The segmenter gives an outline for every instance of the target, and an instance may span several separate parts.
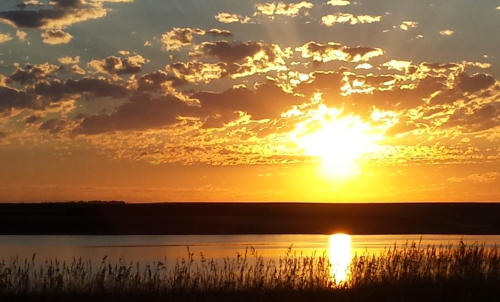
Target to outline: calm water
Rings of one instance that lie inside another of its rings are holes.
[[[121,258],[127,261],[151,262],[168,259],[169,262],[188,255],[187,246],[197,259],[201,253],[208,258],[236,257],[237,253],[244,254],[247,247],[251,246],[255,248],[259,254],[266,258],[278,258],[286,253],[291,244],[295,252],[310,256],[314,253],[321,255],[325,254],[331,257],[346,257],[350,255],[369,253],[378,253],[387,247],[414,241],[423,245],[439,245],[458,244],[461,239],[468,243],[484,243],[488,245],[500,245],[500,236],[425,235],[390,235],[350,236],[350,240],[326,235],[246,235],[200,236],[191,236],[0,236],[0,258],[7,260],[17,256],[21,259],[30,258],[35,254],[38,261],[42,261],[47,259],[70,260],[74,257],[99,263],[105,255],[112,261],[117,261]]]
[[[249,235],[195,236],[0,236],[0,259],[7,261],[17,258],[21,260],[30,259],[35,254],[38,263],[52,259],[71,262],[75,258],[81,258],[85,261],[91,261],[92,266],[98,267],[105,256],[112,264],[119,261],[149,263],[156,261],[163,261],[167,267],[173,267],[177,259],[188,256],[188,251],[194,254],[195,260],[199,260],[202,253],[205,258],[212,258],[216,260],[227,257],[234,259],[239,254],[243,255],[249,247],[254,247],[258,254],[267,259],[278,259],[286,254],[291,245],[292,251],[298,255],[310,256],[314,254],[328,257],[332,265],[331,273],[336,279],[341,281],[348,278],[347,269],[354,255],[369,254],[377,254],[395,245],[401,245],[414,242],[422,246],[457,245],[462,240],[467,244],[484,244],[488,246],[500,245],[500,236],[423,235],[387,235],[353,236],[337,234],[333,235]],[[250,261],[255,258],[250,256]]]

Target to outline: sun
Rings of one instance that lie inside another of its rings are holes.
[[[364,122],[359,117],[353,116],[338,118],[338,116],[331,118],[317,118],[313,121],[308,122],[307,125],[303,125],[303,129],[307,129],[306,133],[298,136],[297,140],[300,147],[304,150],[306,155],[319,158],[321,162],[321,170],[324,175],[334,178],[347,178],[359,173],[359,161],[363,155],[373,150],[379,137],[373,130],[369,124]]]

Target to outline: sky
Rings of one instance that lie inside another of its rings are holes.
[[[407,202],[412,201],[500,201],[500,40],[500,2],[491,0],[337,0],[274,2],[219,0],[4,0],[0,2],[0,202],[29,202],[95,200],[122,200],[132,202],[191,201]]]

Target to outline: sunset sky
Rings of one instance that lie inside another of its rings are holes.
[[[0,5],[0,202],[95,200],[123,200],[133,202],[174,201],[304,201],[333,202],[456,201],[500,201],[500,2],[491,0],[335,0],[280,2],[217,0],[1,0]]]

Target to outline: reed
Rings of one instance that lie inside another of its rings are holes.
[[[219,301],[236,294],[236,300],[254,301],[248,297],[260,297],[256,301],[275,295],[281,300],[288,296],[293,302],[295,297],[314,296],[316,300],[329,299],[334,295],[337,301],[389,301],[403,297],[400,301],[415,301],[411,293],[425,293],[436,296],[453,290],[458,296],[456,301],[477,301],[473,300],[459,300],[465,296],[472,297],[480,296],[487,302],[489,295],[500,295],[500,251],[498,247],[488,247],[479,244],[466,245],[462,242],[455,246],[422,246],[416,243],[394,246],[377,255],[364,254],[355,256],[350,266],[347,280],[337,282],[331,275],[331,265],[326,254],[309,256],[298,254],[290,247],[284,256],[276,260],[266,260],[251,246],[243,254],[221,260],[207,259],[202,254],[197,257],[188,250],[186,258],[177,259],[175,265],[167,267],[164,261],[145,263],[120,261],[113,263],[105,257],[99,265],[80,259],[74,259],[69,263],[56,260],[48,260],[38,264],[36,258],[21,260],[17,258],[0,262],[0,295],[27,302],[29,297],[73,297],[77,296],[95,300],[110,301],[109,297],[119,295],[126,298],[146,296],[176,296],[176,300],[197,295],[193,301],[200,301],[200,296],[207,300],[211,297]],[[124,298],[120,301],[133,301]]]

